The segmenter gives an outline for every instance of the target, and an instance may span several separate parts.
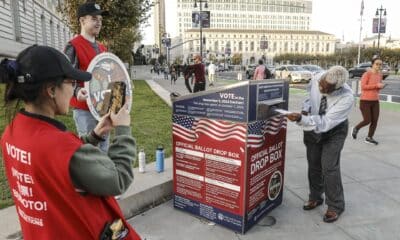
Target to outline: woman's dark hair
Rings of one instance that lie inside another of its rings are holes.
[[[264,63],[262,59],[261,58],[258,62],[260,66],[261,65]]]
[[[4,97],[4,101],[6,105],[13,101],[18,99],[27,102],[35,102],[38,98],[42,89],[45,87],[47,87],[50,81],[28,82],[24,82],[20,83],[19,76],[18,63],[15,61],[4,59],[0,64],[0,83],[6,83],[6,88]],[[54,79],[48,79],[55,83],[55,86],[60,86],[63,80],[61,78],[54,81]]]
[[[375,61],[379,60],[383,60],[378,56],[374,56],[371,61],[371,65],[374,65]]]
[[[6,116],[10,116],[12,118],[19,109],[21,101],[26,102],[35,102],[39,100],[40,95],[44,88],[46,88],[51,81],[27,82],[19,82],[19,76],[18,64],[16,61],[4,59],[0,62],[0,83],[6,84],[4,95],[4,103],[6,111]],[[56,86],[60,86],[64,80],[60,78],[55,81],[54,82],[54,78],[51,82]],[[14,101],[17,101],[14,108],[11,106]]]

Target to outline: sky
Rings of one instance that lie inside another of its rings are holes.
[[[311,25],[311,30],[316,30],[332,34],[346,42],[354,42],[358,43],[360,31],[360,20],[361,0],[313,0],[313,5]],[[386,9],[387,13],[386,20],[387,18],[386,32],[385,36],[390,36],[395,39],[400,39],[400,0],[364,0],[364,6],[362,38],[373,36],[372,31],[372,20],[375,16],[376,9],[382,7]],[[166,4],[166,28],[171,37],[177,36],[177,18],[176,20],[177,12],[176,6],[178,0],[165,0]],[[143,44],[154,44],[154,38],[153,19],[150,18],[147,25],[142,27],[142,33],[144,37]]]

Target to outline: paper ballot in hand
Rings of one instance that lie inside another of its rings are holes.
[[[287,115],[293,113],[287,110],[283,109],[276,108],[278,109],[274,109],[274,111],[279,113],[283,115]]]

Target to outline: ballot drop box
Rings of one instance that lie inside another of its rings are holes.
[[[273,109],[288,109],[288,85],[287,81],[269,80],[263,81],[248,81],[192,94],[176,98],[173,102],[173,175],[174,207],[202,217],[240,233],[244,233],[273,209],[281,204],[283,190],[287,119]]]

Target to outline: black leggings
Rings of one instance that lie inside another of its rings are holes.
[[[368,133],[368,137],[373,137],[376,129],[379,117],[380,108],[378,100],[374,101],[372,101],[360,100],[360,108],[363,118],[361,122],[357,124],[355,128],[358,130],[367,125],[370,124]]]
[[[193,92],[204,91],[205,89],[205,82],[195,82]]]

